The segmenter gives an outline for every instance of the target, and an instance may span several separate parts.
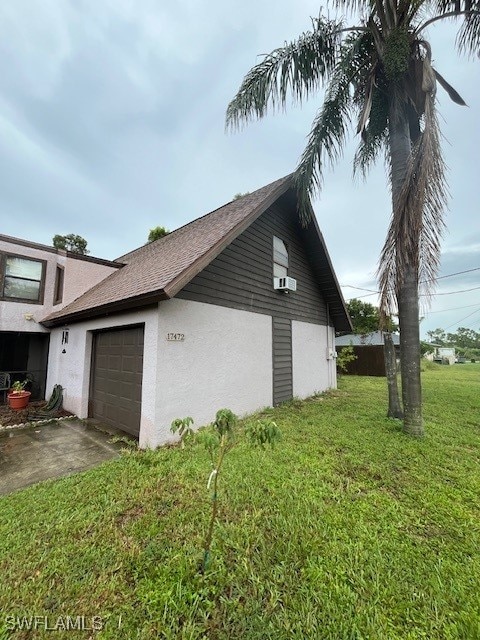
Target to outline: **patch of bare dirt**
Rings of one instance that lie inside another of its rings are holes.
[[[45,416],[44,418],[34,416],[38,411],[43,409],[46,405],[46,401],[31,401],[25,409],[17,410],[11,410],[7,403],[0,405],[0,426],[9,426],[29,422],[33,422],[46,419]],[[65,417],[71,415],[71,413],[63,409],[62,409],[48,416],[52,418]]]

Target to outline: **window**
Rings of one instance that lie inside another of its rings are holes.
[[[6,300],[40,303],[43,303],[43,290],[45,267],[45,261],[32,259],[10,254],[4,254],[1,258],[2,273],[3,277],[1,284],[1,299]]]
[[[278,237],[274,236],[273,239],[273,273],[274,277],[286,277],[288,274],[288,252],[286,244]]]
[[[56,305],[61,303],[63,298],[64,276],[64,267],[57,265],[56,270],[56,275],[53,304]]]

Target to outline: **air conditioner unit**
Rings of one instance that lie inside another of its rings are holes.
[[[289,277],[274,277],[274,289],[286,292],[291,291],[296,291],[297,283],[296,279]]]

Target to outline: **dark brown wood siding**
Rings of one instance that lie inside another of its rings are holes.
[[[292,399],[293,393],[292,352],[292,334],[291,319],[272,317],[272,324],[273,369],[273,404],[277,405],[288,400]]]
[[[297,212],[289,199],[284,197],[280,199],[264,213],[183,289],[176,297],[190,300],[208,303],[265,314],[326,325],[327,321],[326,305],[316,277],[307,255]],[[282,293],[273,289],[273,238],[274,234],[287,244],[289,255],[289,264],[288,275],[297,280],[297,292]]]
[[[143,326],[137,326],[99,332],[94,336],[89,411],[89,416],[132,435],[138,437],[140,428],[143,364],[144,330]]]

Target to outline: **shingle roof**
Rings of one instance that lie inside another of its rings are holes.
[[[125,265],[110,275],[64,308],[48,316],[42,321],[47,327],[103,313],[172,297],[213,259],[236,237],[291,186],[293,176],[289,175],[225,205],[204,216],[149,244],[143,246],[117,259]]]

